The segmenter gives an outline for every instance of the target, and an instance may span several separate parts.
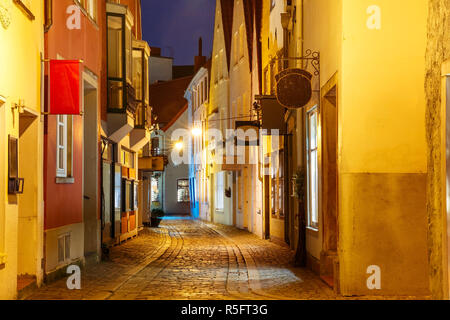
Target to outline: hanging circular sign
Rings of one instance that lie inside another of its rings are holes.
[[[311,84],[312,74],[302,69],[286,69],[275,76],[277,82],[276,93],[278,102],[283,106],[290,109],[296,109],[304,107],[311,99],[312,95],[312,86]]]

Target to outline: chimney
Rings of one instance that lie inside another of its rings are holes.
[[[197,73],[200,68],[205,65],[206,61],[206,57],[202,55],[202,39],[200,36],[198,44],[199,53],[198,51],[198,56],[195,56],[194,61],[194,73]]]

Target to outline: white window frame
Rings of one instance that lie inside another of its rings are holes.
[[[58,236],[57,241],[57,254],[58,264],[64,264],[70,261],[71,261],[71,233],[66,233]],[[59,259],[59,251],[60,245],[59,247],[59,242],[62,238],[63,248],[63,253],[64,259],[62,260]],[[69,242],[67,246],[67,242],[66,244],[67,239]],[[67,252],[67,247],[68,245],[68,251],[70,252]]]
[[[319,226],[319,157],[319,113],[318,108],[319,107],[315,106],[307,112],[307,118],[306,116],[307,125],[306,123],[307,131],[307,141],[306,145],[307,149],[307,211],[308,209],[307,220],[308,228],[315,230],[318,230]],[[316,117],[316,146],[314,147],[311,146],[311,118],[315,115]],[[315,166],[316,171],[315,182],[315,190],[312,190],[312,166]],[[313,165],[312,160],[312,155],[314,152],[316,155],[316,161]],[[313,193],[315,193],[315,197],[313,197]],[[313,199],[315,199],[315,203],[313,203]]]
[[[57,118],[56,134],[57,138],[56,149],[57,149],[56,158],[56,168],[57,172],[56,173],[57,177],[67,177],[68,173],[68,115],[58,115]],[[60,150],[63,150],[63,164],[60,163]],[[64,128],[63,129],[62,136],[61,138],[60,131],[60,127]]]
[[[216,211],[224,211],[224,184],[225,176],[223,170],[222,172],[218,172],[216,175],[216,183],[215,202],[215,207]]]

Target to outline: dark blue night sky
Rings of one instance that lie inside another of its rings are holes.
[[[163,56],[173,56],[175,59],[174,64],[179,65],[193,65],[194,57],[198,51],[198,38],[203,37],[203,55],[210,56],[212,49],[213,34],[214,28],[215,0],[142,0],[143,38],[152,46],[161,47]]]

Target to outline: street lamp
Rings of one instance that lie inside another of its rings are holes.
[[[198,137],[201,136],[202,132],[202,129],[198,127],[194,127],[192,130],[192,134],[194,137]]]
[[[181,151],[183,148],[183,142],[179,141],[175,143],[175,148],[177,151]]]

